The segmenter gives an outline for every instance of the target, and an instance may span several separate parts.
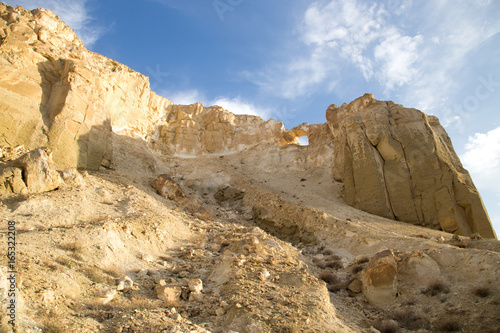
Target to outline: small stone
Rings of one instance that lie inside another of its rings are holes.
[[[199,303],[203,302],[204,296],[201,292],[191,292],[189,295],[189,301],[192,302],[199,302]]]
[[[101,304],[106,304],[113,300],[117,292],[118,291],[114,288],[106,288],[99,294],[98,298],[98,302]]]
[[[225,310],[222,308],[218,308],[216,311],[216,315],[220,317],[221,316],[225,314]]]
[[[264,270],[259,273],[259,279],[263,281],[265,281],[272,275],[266,270]]]
[[[167,284],[166,280],[161,278],[158,276],[157,275],[154,279],[155,283],[161,286],[166,286]]]
[[[348,289],[353,292],[355,293],[359,293],[362,292],[362,281],[358,279],[356,279],[349,284]]]
[[[118,281],[118,285],[116,289],[119,291],[121,291],[127,288],[129,288],[133,286],[133,282],[131,278],[127,276],[124,276]]]
[[[154,261],[154,257],[152,255],[148,254],[143,254],[142,256],[142,260],[146,261],[147,262],[152,262]]]
[[[201,292],[203,289],[203,283],[201,279],[192,279],[188,281],[188,285],[191,292]]]
[[[169,287],[165,286],[156,286],[155,289],[156,294],[159,299],[164,300],[167,306],[174,305],[178,304],[179,303],[182,292],[182,288],[178,286],[173,286]]]
[[[212,252],[219,252],[221,249],[221,244],[215,243],[214,243],[209,246],[211,247],[209,247]]]
[[[140,269],[140,270],[136,272],[136,277],[139,278],[143,278],[147,276],[147,270],[143,269]]]
[[[371,326],[369,330],[369,333],[381,333],[380,331],[372,326]]]

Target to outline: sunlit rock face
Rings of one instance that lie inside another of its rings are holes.
[[[55,167],[59,169],[74,168],[97,170],[102,167],[113,168],[113,139],[120,135],[146,141],[149,149],[158,154],[182,157],[192,157],[217,154],[242,154],[242,162],[270,172],[291,168],[297,170],[322,169],[332,173],[334,179],[345,184],[345,202],[359,209],[382,216],[464,235],[478,233],[484,237],[496,237],[479,195],[468,173],[462,166],[446,133],[437,119],[414,109],[408,109],[390,102],[377,101],[369,94],[341,107],[332,106],[327,110],[327,123],[312,125],[305,123],[289,130],[279,121],[273,119],[266,121],[256,116],[234,114],[218,106],[204,106],[200,103],[189,105],[176,105],[151,91],[148,78],[115,61],[87,50],[71,29],[49,10],[37,9],[32,11],[0,4],[0,146],[25,146],[29,151],[44,146],[50,149]],[[309,145],[301,147],[298,138],[307,136]]]
[[[345,202],[355,207],[382,216],[463,235],[478,233],[484,237],[495,238],[495,233],[481,199],[468,173],[463,167],[452,146],[450,139],[436,117],[426,115],[415,109],[409,109],[395,103],[375,100],[372,95],[368,94],[340,107],[333,105],[327,110],[328,123],[334,138],[335,154],[333,172],[335,178],[345,183]]]

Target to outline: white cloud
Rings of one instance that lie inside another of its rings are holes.
[[[303,22],[303,39],[305,44],[315,46],[317,52],[326,53],[332,55],[336,53],[340,54],[342,60],[352,64],[359,69],[367,81],[375,75],[380,82],[388,91],[412,81],[419,73],[414,66],[419,59],[418,48],[424,38],[418,34],[413,35],[405,33],[403,29],[390,20],[393,14],[389,13],[384,4],[365,3],[357,0],[334,0],[326,4],[314,3],[306,11]]]
[[[266,120],[268,119],[270,114],[270,110],[263,108],[258,107],[252,104],[242,100],[240,97],[232,98],[223,97],[219,97],[210,103],[212,105],[216,105],[220,106],[229,111],[235,114],[239,114],[252,115],[258,116]]]
[[[466,152],[461,156],[461,160],[465,168],[469,170],[478,188],[499,191],[500,187],[500,127],[497,128],[486,133],[477,133],[472,136],[470,136],[465,148]]]
[[[204,99],[200,92],[196,89],[187,90],[174,92],[163,91],[159,92],[159,95],[163,96],[173,102],[174,104],[189,105],[200,102],[203,103]]]
[[[11,0],[6,0],[5,3],[12,6],[16,6],[19,5],[27,9],[32,10],[38,8],[42,8],[49,9],[61,18],[66,24],[71,27],[82,41],[86,47],[91,47],[101,36],[104,32],[105,28],[96,25],[87,6],[88,0],[81,0],[77,1],[71,0],[19,0],[15,1]]]
[[[175,104],[188,105],[196,103],[202,103],[206,106],[218,105],[226,110],[235,114],[242,114],[259,116],[265,120],[269,119],[271,114],[271,110],[257,106],[251,103],[245,101],[240,97],[231,98],[222,96],[214,99],[207,99],[203,93],[201,93],[196,89],[189,89],[191,90],[186,90],[174,92],[170,92],[165,90],[159,92],[159,95],[163,96],[171,101]]]
[[[402,86],[415,79],[420,74],[415,66],[419,59],[419,48],[423,38],[420,34],[407,33],[390,20],[391,16],[383,2],[374,4],[357,0],[331,0],[315,2],[308,7],[298,25],[299,39],[297,49],[289,52],[295,54],[293,60],[284,62],[258,73],[246,73],[246,78],[257,84],[265,91],[289,99],[311,94],[320,90],[329,92],[335,88],[341,78],[339,72],[348,65],[353,66],[358,69],[367,82],[376,78],[386,91]],[[407,11],[407,7],[392,7],[393,12]]]

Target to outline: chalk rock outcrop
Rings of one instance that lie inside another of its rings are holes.
[[[235,115],[217,106],[205,107],[200,103],[189,105],[174,105],[167,99],[157,95],[151,91],[148,78],[117,62],[95,53],[89,52],[70,28],[49,10],[41,9],[30,11],[20,7],[14,8],[0,3],[0,97],[0,145],[23,145],[29,149],[45,146],[52,150],[54,162],[59,169],[74,168],[96,170],[101,166],[110,167],[112,159],[112,133],[125,133],[148,141],[153,149],[162,153],[195,156],[205,154],[217,154],[238,151],[261,143],[280,144],[296,143],[299,136],[306,135],[309,125],[304,124],[288,132],[281,122],[273,120],[265,121],[256,116]]]
[[[38,148],[27,153],[14,160],[7,163],[0,163],[0,192],[9,192],[25,194],[30,193],[39,193],[54,190],[60,186],[62,179],[55,168],[51,158],[51,153],[48,149],[42,148]]]
[[[285,129],[282,123],[272,119],[266,122],[258,116],[244,115],[236,115],[225,110],[220,106],[205,107],[200,103],[189,105],[170,105],[166,111],[166,121],[158,127],[158,132],[154,136],[158,143],[157,148],[166,152],[181,155],[197,156],[205,154],[218,154],[241,150],[253,146],[257,143],[273,143],[278,144],[282,142],[288,143],[283,137]],[[295,141],[295,137],[291,136],[288,140]]]
[[[426,115],[420,111],[403,107],[395,103],[375,100],[372,94],[367,94],[348,104],[344,104],[340,107],[333,105],[327,109],[327,119],[334,138],[335,152],[333,174],[336,179],[345,182],[345,199],[348,204],[365,211],[382,216],[463,235],[478,233],[483,237],[492,238],[496,236],[479,194],[472,181],[468,172],[462,166],[452,146],[450,139],[436,117]]]
[[[30,149],[45,146],[51,148],[55,164],[61,169],[71,167],[98,169],[101,165],[109,166],[112,156],[112,129],[128,129],[142,135],[153,130],[154,123],[165,106],[172,103],[150,91],[148,78],[106,57],[87,51],[71,29],[49,10],[39,9],[29,11],[20,7],[14,8],[0,3],[0,97],[0,145],[23,145]]]

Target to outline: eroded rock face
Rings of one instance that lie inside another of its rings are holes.
[[[363,287],[362,289],[364,294],[371,304],[382,307],[392,304],[396,298],[398,285],[398,268],[396,254],[391,250],[386,250],[376,254],[370,261],[366,268],[362,272],[362,281]]]
[[[428,116],[415,109],[406,109],[391,102],[380,102],[367,95],[341,107],[332,106],[327,113],[327,123],[311,125],[304,123],[288,131],[280,121],[267,121],[255,116],[233,114],[218,106],[206,107],[199,103],[191,105],[175,105],[151,91],[148,78],[115,61],[88,51],[70,28],[49,10],[40,9],[29,11],[20,7],[14,8],[0,3],[0,145],[22,145],[31,150],[41,146],[51,148],[54,164],[58,169],[75,168],[96,170],[103,166],[112,168],[113,132],[146,141],[150,149],[163,154],[191,157],[203,155],[245,152],[242,163],[251,163],[264,170],[277,171],[289,167],[298,169],[331,168],[334,178],[345,182],[345,199],[351,206],[382,216],[464,235],[479,233],[482,237],[496,238],[481,200],[467,172],[461,165],[448,137],[436,118]],[[5,170],[4,178],[19,179],[19,170]],[[296,145],[298,138],[307,135],[310,142],[307,147]],[[22,184],[16,181],[9,186],[21,192]]]
[[[468,173],[461,164],[444,129],[436,117],[426,115],[418,110],[405,108],[392,102],[376,101],[370,93],[352,102],[341,106],[331,105],[327,111],[328,124],[334,137],[335,152],[333,174],[336,179],[345,182],[345,199],[348,204],[365,211],[382,216],[463,235],[470,235],[477,232],[484,237],[495,238],[496,236],[479,194]]]
[[[27,153],[16,159],[5,164],[0,164],[0,191],[25,194],[30,193],[39,193],[53,190],[59,187],[62,181],[61,177],[55,168],[51,158],[51,152],[45,148],[38,148]]]
[[[101,165],[109,166],[112,158],[112,129],[127,129],[141,134],[153,131],[153,125],[169,101],[151,92],[148,78],[103,56],[87,51],[71,29],[49,10],[39,9],[29,11],[20,7],[14,8],[0,3],[0,145],[23,145],[30,149],[47,145],[53,152],[53,158],[58,168],[76,167],[86,169],[98,169]]]

